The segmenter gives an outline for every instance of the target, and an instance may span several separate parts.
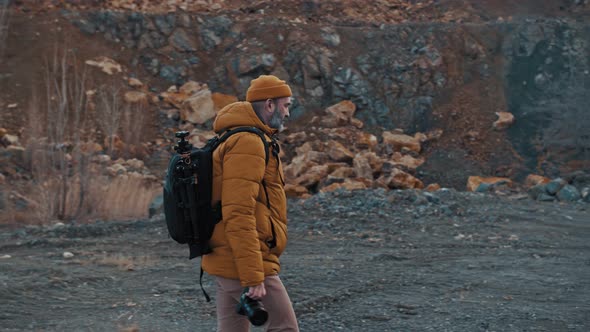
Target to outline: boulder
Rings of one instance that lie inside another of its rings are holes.
[[[552,180],[545,185],[545,189],[547,193],[551,195],[555,195],[560,191],[562,187],[566,185],[567,183],[564,179],[558,178],[553,180]]]
[[[214,117],[216,114],[213,101],[211,97],[211,93],[209,89],[204,89],[195,93],[183,102],[180,114],[182,120],[187,121],[194,124],[202,124]]]
[[[433,183],[426,186],[425,190],[429,192],[432,192],[437,191],[441,189],[441,186],[437,183]]]
[[[538,200],[540,196],[544,194],[547,195],[546,189],[545,188],[545,184],[538,184],[528,188],[527,192],[529,196],[530,197],[535,200]]]
[[[358,132],[356,135],[355,145],[357,149],[362,150],[369,150],[374,151],[378,144],[378,140],[376,136],[372,134],[364,132]]]
[[[414,170],[423,164],[426,161],[422,158],[415,158],[409,155],[403,155],[399,152],[395,152],[392,156],[391,160],[390,160],[392,164],[398,166],[402,166],[408,169],[413,170]]]
[[[18,136],[9,134],[4,134],[0,139],[3,145],[4,144],[6,146],[12,146],[10,145],[17,146],[19,145],[19,140]]]
[[[284,142],[288,144],[300,145],[300,143],[306,141],[307,137],[307,133],[303,131],[299,132],[298,132],[290,134],[283,139],[283,143]]]
[[[395,151],[401,151],[404,147],[419,154],[421,148],[420,140],[414,137],[403,134],[390,132],[385,130],[383,133],[383,144],[389,145],[393,147]]]
[[[582,198],[585,202],[590,202],[590,187],[585,187],[580,191]]]
[[[109,75],[113,75],[115,73],[120,73],[122,72],[122,68],[120,64],[119,64],[115,61],[114,60],[104,56],[100,56],[91,60],[87,60],[85,63],[90,66],[92,66],[100,68],[101,70]]]
[[[542,176],[534,174],[529,174],[526,178],[524,182],[525,187],[528,188],[541,184],[545,184],[551,181],[549,178]]]
[[[334,177],[341,178],[351,178],[355,176],[355,169],[347,166],[348,167],[340,167],[335,169],[331,172],[329,174]]]
[[[328,156],[324,153],[310,150],[302,153],[299,153],[293,158],[289,164],[284,167],[284,172],[287,179],[294,179],[300,176],[304,172],[305,172],[310,168],[319,164],[323,164],[326,160]]]
[[[316,165],[309,168],[305,173],[291,181],[292,184],[297,185],[303,186],[309,188],[316,186],[320,181],[328,175],[328,165]]]
[[[467,183],[467,190],[470,191],[475,192],[482,183],[495,186],[501,185],[503,184],[512,185],[512,181],[508,178],[496,177],[489,177],[469,176]]]
[[[580,193],[576,187],[568,184],[568,185],[563,186],[557,193],[557,197],[560,201],[569,202],[574,202],[580,200],[582,197]]]
[[[510,127],[515,121],[514,115],[508,112],[496,112],[496,115],[498,115],[498,120],[496,120],[493,124],[493,128],[496,130],[504,130]]]
[[[334,140],[331,140],[325,143],[326,148],[326,152],[331,160],[339,162],[351,162],[355,156],[352,152],[339,142]]]
[[[203,84],[193,81],[188,81],[179,88],[178,91],[179,92],[187,96],[191,96],[196,93],[200,91],[208,88],[207,84]]]
[[[410,174],[396,168],[394,168],[389,175],[384,175],[377,179],[377,184],[383,187],[393,189],[423,189],[424,185],[421,181]]]
[[[320,192],[329,192],[334,191],[340,189],[344,189],[348,191],[359,190],[367,189],[367,185],[364,183],[360,181],[351,180],[347,178],[344,182],[340,183],[333,183],[327,186],[320,189]]]
[[[285,184],[285,187],[284,187],[287,197],[300,197],[306,194],[308,194],[308,189],[303,186],[299,185],[289,184]]]
[[[353,165],[355,172],[357,178],[364,178],[372,180],[373,178],[373,170],[367,156],[361,153],[357,153],[353,160]]]
[[[356,107],[354,103],[348,100],[345,100],[338,103],[327,108],[324,112],[328,115],[322,119],[320,123],[326,127],[336,127],[345,125],[349,124],[356,110]]]

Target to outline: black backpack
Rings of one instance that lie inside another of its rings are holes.
[[[176,137],[180,138],[178,145],[173,148],[178,152],[171,159],[167,170],[163,192],[165,218],[170,237],[179,243],[189,245],[189,260],[211,252],[208,241],[212,235],[214,227],[221,219],[221,203],[211,207],[212,193],[213,167],[213,151],[223,142],[232,135],[241,132],[250,132],[259,135],[264,144],[266,154],[265,161],[268,165],[269,153],[269,145],[263,132],[255,127],[239,127],[226,131],[223,135],[212,138],[201,148],[193,148],[191,144],[184,139],[190,134],[186,131],[177,132]]]

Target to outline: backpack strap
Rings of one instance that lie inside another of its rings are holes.
[[[269,160],[269,143],[266,139],[263,131],[256,127],[238,127],[233,129],[225,131],[220,137],[218,143],[219,144],[225,141],[232,135],[241,132],[248,132],[257,134],[261,139],[264,145],[265,149],[265,165],[267,165]],[[273,139],[273,143],[276,144],[274,140]]]

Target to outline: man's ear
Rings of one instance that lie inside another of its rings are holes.
[[[269,110],[268,111],[268,112],[272,112],[273,111],[272,107],[273,103],[272,99],[267,99],[265,102],[265,109]]]

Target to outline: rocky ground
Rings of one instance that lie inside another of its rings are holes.
[[[588,204],[537,202],[516,194],[503,196],[442,190],[431,193],[420,191],[387,191],[379,190],[321,192],[308,200],[290,200],[290,243],[283,257],[282,279],[288,288],[303,331],[587,331],[590,327],[589,239],[590,233]],[[161,215],[151,219],[128,222],[102,222],[86,225],[71,224],[10,229],[4,228],[0,236],[0,328],[5,331],[214,331],[215,305],[205,302],[198,285],[198,261],[188,261],[186,249],[169,239]],[[212,276],[205,276],[204,288],[215,298]]]

